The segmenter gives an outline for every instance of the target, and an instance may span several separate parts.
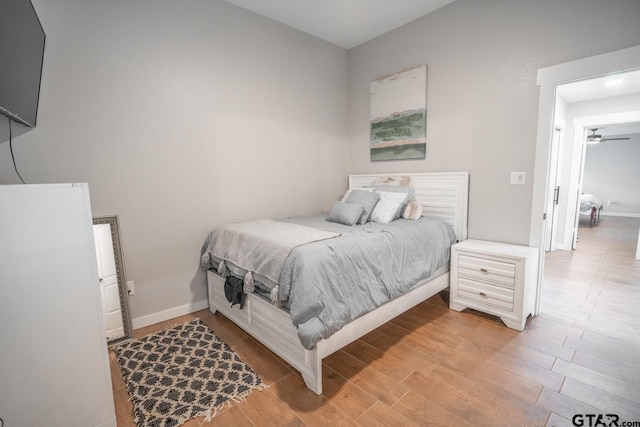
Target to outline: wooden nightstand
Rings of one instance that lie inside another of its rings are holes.
[[[498,316],[508,327],[520,331],[524,329],[528,315],[533,313],[535,304],[538,263],[538,249],[524,246],[477,240],[467,240],[451,246],[450,294],[450,308],[459,312],[467,307]]]

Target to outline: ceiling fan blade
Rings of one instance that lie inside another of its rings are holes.
[[[623,137],[619,138],[602,138],[601,141],[605,141],[618,140],[628,140],[631,138],[627,137]]]

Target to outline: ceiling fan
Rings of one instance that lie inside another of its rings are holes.
[[[631,138],[627,137],[609,138],[604,137],[604,138],[600,135],[596,134],[596,131],[600,128],[593,128],[589,130],[591,130],[592,134],[587,136],[587,144],[597,144],[601,142],[615,140],[628,140]]]

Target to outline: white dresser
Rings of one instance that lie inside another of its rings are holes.
[[[0,426],[57,427],[117,427],[108,352],[102,310],[89,192],[87,184],[43,184],[39,185],[0,185],[0,421]]]
[[[524,329],[527,317],[534,312],[538,264],[538,249],[524,246],[477,240],[467,240],[452,246],[451,255],[450,288],[450,308],[459,312],[467,307],[498,316],[508,327],[520,331]]]

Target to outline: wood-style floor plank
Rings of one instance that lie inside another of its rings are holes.
[[[527,425],[540,425],[544,423],[548,415],[547,411],[523,400],[511,393],[499,387],[486,383],[480,383],[483,387],[477,387],[478,382],[465,376],[439,366],[431,370],[426,376],[431,385],[421,385],[432,393],[437,393],[437,390],[443,387],[449,387],[455,384],[455,393],[461,397],[460,401],[468,402],[486,416],[495,419],[499,417]]]
[[[366,412],[371,407],[377,402],[376,398],[325,365],[323,368],[323,395],[329,399],[348,416],[353,419],[356,419]]]
[[[358,340],[342,349],[343,351],[365,363],[397,382],[401,382],[405,378],[414,370],[414,367],[398,359],[386,352],[380,350],[360,340]]]
[[[640,405],[619,397],[613,395],[601,389],[582,383],[571,378],[567,378],[561,390],[562,394],[599,409],[598,413],[610,413],[619,415],[624,420],[640,421]]]
[[[485,353],[481,354],[477,354],[462,347],[460,352],[453,351],[448,353],[439,353],[443,357],[441,366],[445,366],[473,380],[486,383],[503,389],[517,396],[525,401],[535,402],[542,388],[542,386],[520,376],[514,375],[510,372],[503,369],[499,359],[495,359]]]
[[[546,427],[575,427],[575,424],[571,421],[558,415],[554,413],[552,413],[549,418],[546,424]]]
[[[248,419],[254,426],[269,426],[273,427],[286,426],[296,427],[306,425],[293,411],[292,412],[275,391],[253,392],[247,397],[246,401],[240,404],[239,408]]]
[[[410,391],[397,402],[393,407],[393,409],[417,425],[423,426],[427,425],[458,426],[471,426],[468,422],[457,417],[429,399],[424,397],[423,393],[418,393]]]
[[[224,317],[206,310],[136,330],[134,335],[138,337],[199,317],[204,321],[250,365],[271,388],[254,392],[243,402],[232,403],[209,422],[196,418],[184,426],[343,426],[401,425],[406,426],[572,426],[571,418],[578,414],[613,413],[628,421],[640,421],[640,290],[640,261],[634,259],[640,218],[603,217],[597,226],[580,228],[578,250],[546,253],[540,316],[529,319],[523,333],[505,327],[498,318],[473,310],[458,312],[448,309],[448,291],[440,293],[325,359],[323,370],[323,396],[316,396],[305,387],[300,375],[285,362]],[[111,352],[111,371],[118,426],[133,426],[133,412],[117,362]]]
[[[391,406],[407,392],[407,388],[374,368],[341,350],[339,350],[325,359],[326,365],[334,371],[347,378],[360,388],[372,395],[378,400]]]
[[[625,399],[640,405],[640,385],[628,380],[618,379],[581,366],[574,363],[558,360],[552,370],[567,377],[567,379],[571,379],[595,388],[599,390]]]
[[[602,374],[606,375],[610,377],[640,385],[640,362],[634,366],[627,366],[619,363],[606,360],[595,357],[583,352],[577,352],[572,361],[575,364]]]
[[[570,420],[577,414],[591,414],[600,413],[601,411],[596,408],[558,392],[544,388],[538,399],[537,404],[538,406],[549,410],[561,417]]]
[[[355,424],[353,419],[352,419],[336,406],[337,405],[325,396],[316,394],[307,388],[301,376],[292,373],[272,386],[272,392],[279,397],[282,402],[299,418],[308,426],[347,426]]]
[[[395,425],[400,426],[416,426],[420,425],[405,417],[380,401],[377,401],[370,410],[369,410],[358,419],[358,425],[365,427],[386,427]]]
[[[446,382],[439,382],[430,377],[430,373],[424,373],[420,371],[415,371],[412,375],[402,382],[414,392],[423,396],[430,401],[457,417],[474,426],[511,426],[513,422],[502,417],[497,418],[486,414],[487,408],[480,408],[468,398],[467,392],[459,383],[444,381]]]

